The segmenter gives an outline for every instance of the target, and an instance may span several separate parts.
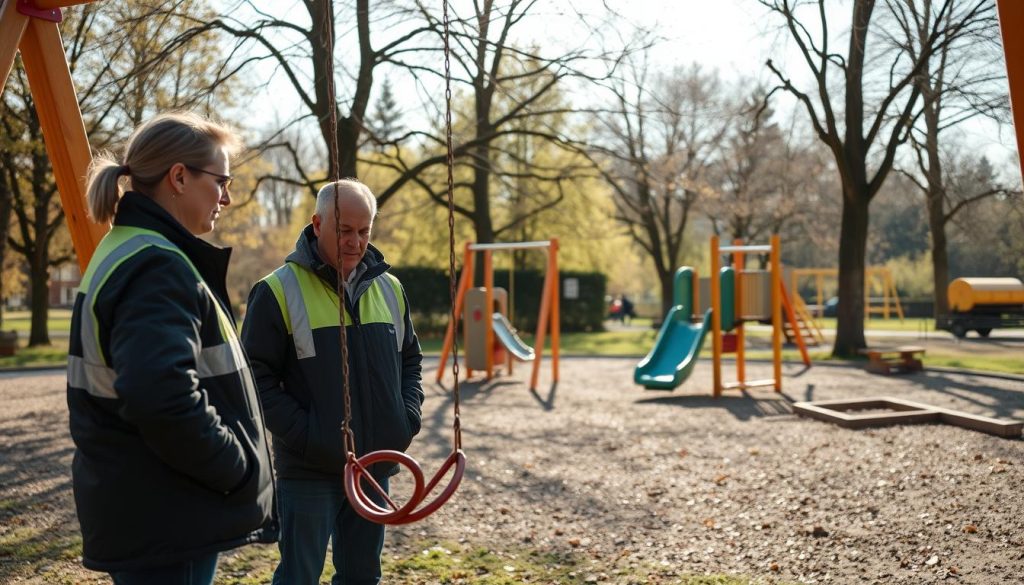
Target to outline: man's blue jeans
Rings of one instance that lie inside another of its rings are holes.
[[[111,573],[114,585],[212,585],[217,565],[218,553],[212,554],[172,565],[150,569],[115,572]]]
[[[380,557],[384,541],[385,527],[362,518],[349,506],[341,480],[313,480],[279,479],[277,489],[281,526],[280,543],[281,561],[274,574],[273,585],[316,585],[324,567],[328,539],[332,541],[335,573],[331,585],[376,585],[381,579]],[[389,485],[387,478],[377,478],[378,483],[387,491]],[[375,500],[379,499],[374,490],[370,489],[365,492]]]

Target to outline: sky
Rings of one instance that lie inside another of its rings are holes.
[[[537,43],[542,47],[577,46],[583,43],[615,43],[616,30],[630,24],[655,28],[660,39],[651,53],[651,61],[658,69],[697,62],[707,69],[716,69],[727,83],[748,78],[768,85],[776,81],[764,63],[770,57],[799,86],[808,86],[809,73],[799,54],[784,32],[780,33],[778,17],[772,15],[756,0],[541,0],[526,19],[514,29],[520,41]],[[1011,131],[1001,130],[995,124],[978,121],[963,125],[965,140],[983,150],[995,161],[1012,160],[1016,140]],[[300,108],[297,102],[282,98],[292,93],[281,75],[257,100],[265,108],[277,112],[277,119],[290,119]],[[405,99],[412,117],[420,107],[417,92],[425,90],[396,77],[392,85],[400,103]],[[830,0],[826,5],[830,22],[848,23],[851,3],[847,0]],[[274,2],[272,9],[292,19],[305,12],[295,2]],[[795,101],[780,94],[775,109],[785,116],[796,108]],[[454,10],[463,15],[471,13],[471,0],[451,0]],[[580,25],[580,14],[591,23],[589,28]],[[832,30],[843,36],[842,25],[833,25]],[[339,30],[345,30],[344,16],[340,16]],[[609,8],[619,16],[608,21]],[[810,28],[816,19],[804,20]],[[845,44],[846,38],[841,35],[836,41]]]

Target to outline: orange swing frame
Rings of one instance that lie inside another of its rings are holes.
[[[436,379],[439,384],[444,377],[447,361],[454,345],[455,332],[464,306],[466,294],[474,283],[474,252],[483,252],[483,278],[485,291],[485,306],[493,308],[494,298],[493,293],[494,285],[493,250],[545,249],[547,254],[546,268],[534,342],[535,350],[530,385],[531,390],[536,391],[546,338],[550,332],[551,345],[552,383],[557,383],[559,378],[560,329],[559,278],[557,255],[559,246],[557,238],[544,241],[482,244],[476,243],[466,243],[464,247],[463,264],[455,304],[455,321],[449,320],[440,356]],[[494,332],[491,318],[484,320],[486,348],[492,348],[494,341]],[[495,366],[492,351],[486,352],[486,380],[493,379]],[[466,376],[472,376],[472,370],[467,369]]]

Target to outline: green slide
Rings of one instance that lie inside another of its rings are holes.
[[[694,270],[689,267],[681,267],[675,274],[673,295],[675,304],[666,316],[651,352],[635,367],[634,382],[648,389],[661,390],[673,390],[687,379],[692,371],[705,338],[712,326],[712,309],[707,309],[700,323],[690,323],[690,316],[693,312]],[[721,269],[720,278],[723,313],[721,317],[723,330],[731,330],[734,325],[734,291],[735,273],[731,267]]]
[[[670,310],[663,323],[653,348],[647,356],[635,369],[634,382],[649,389],[672,390],[686,380],[696,363],[698,354],[711,325],[711,309],[707,310],[701,323],[691,324],[689,320],[690,311],[688,307],[677,305]]]

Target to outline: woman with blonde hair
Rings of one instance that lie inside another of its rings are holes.
[[[212,231],[222,209],[230,203],[230,158],[241,144],[228,128],[188,112],[159,115],[135,129],[120,161],[98,156],[89,171],[87,196],[90,213],[98,223],[112,222],[112,228],[99,244],[80,285],[73,312],[68,365],[68,398],[71,434],[76,447],[72,468],[74,495],[83,538],[83,564],[88,568],[110,573],[115,584],[212,583],[219,552],[251,542],[274,542],[277,531],[272,470],[261,410],[249,363],[239,343],[225,283],[230,249],[215,247],[196,236]]]

